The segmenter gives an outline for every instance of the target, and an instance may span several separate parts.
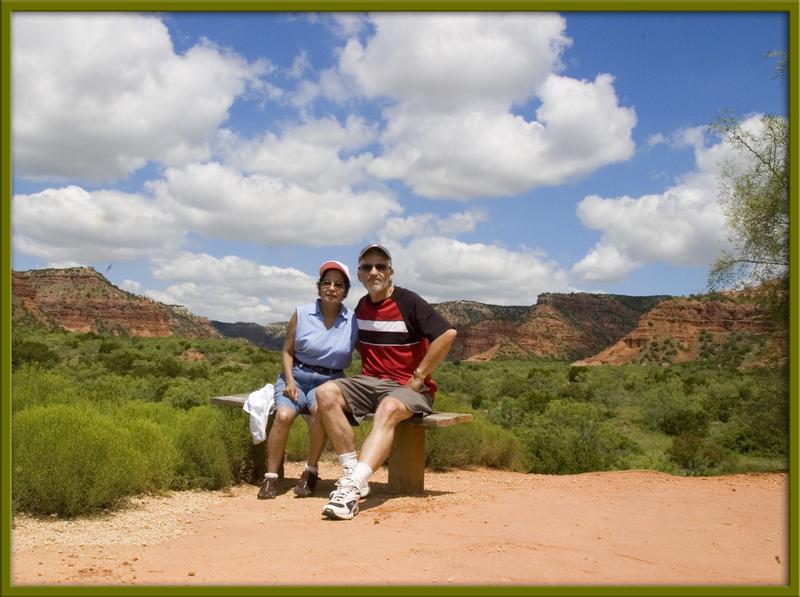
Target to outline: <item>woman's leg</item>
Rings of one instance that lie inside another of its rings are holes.
[[[274,420],[267,441],[267,473],[277,473],[283,461],[284,452],[290,430],[293,422],[297,415],[297,411],[288,406],[279,406],[276,411]]]
[[[309,447],[308,451],[307,464],[312,467],[316,468],[320,457],[324,449],[327,438],[315,403],[310,410],[311,418],[312,416],[309,432]]]

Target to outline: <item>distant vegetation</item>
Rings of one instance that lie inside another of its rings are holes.
[[[703,475],[737,472],[786,469],[788,464],[789,429],[788,369],[782,367],[741,370],[723,366],[731,360],[713,360],[713,367],[703,363],[665,366],[642,363],[620,366],[571,367],[567,364],[523,361],[502,361],[478,364],[448,362],[439,369],[437,380],[455,402],[483,414],[489,422],[511,431],[521,444],[523,469],[537,473],[574,473],[597,470],[650,469],[676,474]]]
[[[211,396],[250,392],[274,381],[279,371],[279,352],[262,350],[243,341],[211,339],[141,338],[15,329],[12,350],[12,502],[15,510],[70,516],[116,506],[127,496],[192,488],[219,488],[251,478],[253,467],[246,413],[208,405]],[[779,368],[742,371],[729,366],[737,360],[709,355],[704,364],[665,366],[647,363],[620,366],[573,367],[561,362],[511,361],[444,363],[435,376],[440,386],[436,409],[475,412],[474,423],[428,432],[428,466],[436,468],[484,466],[538,473],[559,474],[618,469],[652,469],[677,474],[702,475],[742,471],[786,470],[788,455],[788,371]],[[305,457],[306,425],[294,426],[286,453],[291,460]],[[362,426],[356,435],[359,443],[369,428]],[[356,373],[360,364],[355,361],[349,373]]]

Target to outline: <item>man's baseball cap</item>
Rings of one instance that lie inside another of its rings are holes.
[[[392,259],[391,255],[388,249],[382,245],[377,243],[373,243],[366,246],[361,250],[359,254],[358,259],[360,261],[364,254],[370,250],[375,249],[379,250],[384,253],[388,260]]]
[[[348,284],[350,283],[350,276],[348,267],[344,263],[334,260],[330,260],[325,262],[320,266],[319,271],[321,277],[326,271],[331,269],[335,269],[343,273],[347,280]]]

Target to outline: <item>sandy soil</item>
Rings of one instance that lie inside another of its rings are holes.
[[[16,516],[12,530],[12,586],[27,585],[468,585],[651,585],[655,584],[728,585],[787,585],[788,481],[786,474],[753,474],[705,478],[684,478],[644,471],[597,473],[568,476],[529,475],[481,469],[426,474],[426,493],[418,497],[389,494],[385,469],[373,476],[371,495],[361,502],[361,513],[352,521],[328,521],[320,515],[338,467],[323,463],[318,497],[296,499],[291,491],[301,467],[290,463],[277,500],[257,501],[255,486],[242,485],[220,492],[182,492],[159,498],[136,498],[125,510],[90,519],[65,520]]]

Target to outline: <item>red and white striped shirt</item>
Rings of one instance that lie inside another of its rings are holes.
[[[377,303],[373,303],[368,294],[361,298],[355,310],[358,327],[358,348],[362,361],[362,374],[377,378],[390,379],[402,384],[407,382],[425,355],[431,342],[452,327],[432,306],[414,292],[395,286],[391,296]],[[431,396],[435,394],[437,387],[434,381],[429,377],[424,381]]]

